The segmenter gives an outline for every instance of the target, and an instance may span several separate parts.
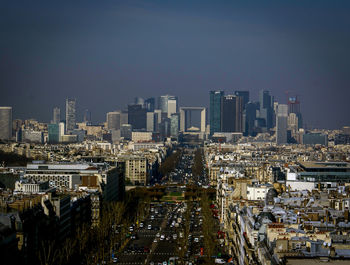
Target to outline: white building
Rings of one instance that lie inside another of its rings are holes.
[[[268,192],[268,190],[273,186],[269,185],[256,185],[252,186],[247,186],[247,199],[250,200],[265,200],[266,195]]]

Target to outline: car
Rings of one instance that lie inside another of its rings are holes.
[[[142,223],[140,223],[140,228],[143,228],[144,226],[144,224]]]
[[[150,230],[152,229],[152,225],[148,225],[147,229]]]
[[[118,258],[116,257],[115,257],[112,259],[113,263],[117,263],[118,262]]]
[[[152,215],[151,218],[151,220],[154,220],[154,215]]]
[[[224,260],[220,258],[216,258],[215,261],[216,264],[225,264],[226,263],[225,260]]]
[[[194,237],[194,242],[198,243],[199,241],[200,240],[196,237],[195,239]]]
[[[162,265],[168,265],[167,261],[163,261]]]
[[[160,233],[158,232],[156,235],[156,237],[160,237]]]
[[[129,228],[130,233],[131,231],[132,233],[134,229],[131,225]]]
[[[153,242],[155,243],[159,242],[157,240],[157,238],[154,238]]]

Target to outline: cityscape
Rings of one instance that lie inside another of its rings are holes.
[[[349,5],[333,6],[328,0],[321,3],[275,3],[257,4],[212,2],[204,1],[199,3],[165,3],[140,1],[73,4],[36,3],[33,7],[6,2],[3,22],[9,25],[0,64],[0,85],[3,96],[0,100],[0,264],[22,264],[57,265],[67,264],[178,265],[214,264],[255,265],[350,264],[350,126],[348,100],[348,68],[343,60],[350,58],[348,51],[337,57],[344,50],[331,41],[342,40],[348,45]],[[297,31],[306,46],[318,39],[312,34],[320,32],[330,47],[322,69],[310,62],[308,56],[296,58],[293,53],[281,56],[278,49],[284,45],[285,51],[295,48]],[[252,38],[249,45],[238,45],[245,60],[220,42],[230,41],[231,29],[238,39],[259,35],[261,47]],[[109,40],[114,33],[125,48],[115,45],[120,61],[111,63],[113,48],[98,41]],[[216,65],[228,66],[222,52],[230,59],[236,57],[239,67],[230,74]],[[213,42],[203,41],[199,47],[190,42],[192,35],[204,40],[218,38]],[[23,32],[29,45],[22,51],[20,41],[15,36]],[[268,59],[258,71],[253,67],[266,53]],[[306,23],[305,10],[322,26]],[[29,65],[27,59],[37,55],[37,64]],[[202,47],[211,53],[194,56]],[[263,43],[277,41],[270,51]],[[202,66],[205,60],[212,60],[214,66]],[[53,87],[70,83],[72,87],[59,89]],[[279,72],[282,76],[271,79],[268,75]],[[269,30],[283,27],[283,34]],[[312,70],[301,73],[309,63]],[[91,42],[83,46],[80,37]],[[73,51],[87,59],[80,61]],[[21,13],[23,21],[13,22]],[[294,41],[290,48],[284,38]],[[101,57],[96,61],[92,59],[97,53]],[[41,48],[32,50],[36,42]],[[56,38],[63,42],[56,47]],[[177,60],[181,60],[181,67],[177,68]],[[113,89],[107,89],[111,80]]]

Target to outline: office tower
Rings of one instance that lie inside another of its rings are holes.
[[[234,95],[241,97],[242,97],[243,110],[244,110],[246,105],[249,101],[249,91],[236,91],[235,90]]]
[[[146,126],[146,130],[149,132],[151,132],[155,131],[155,125],[157,122],[157,117],[156,113],[152,112],[147,112],[146,116],[147,116]]]
[[[144,106],[145,100],[143,98],[139,97],[135,97],[134,102],[134,104]]]
[[[303,127],[303,123],[302,116],[300,109],[300,102],[297,96],[293,96],[295,97],[288,97],[288,113],[295,113],[297,115],[298,121],[298,127],[301,128]]]
[[[229,95],[222,97],[221,110],[221,131],[224,132],[241,132],[242,130],[242,123],[243,107],[243,103],[242,105],[243,100],[242,97],[232,95]]]
[[[164,119],[163,117],[160,125],[160,135],[161,139],[165,139],[164,138],[170,137],[170,130],[171,120],[169,118],[165,117]]]
[[[243,115],[243,131],[245,135],[246,136],[250,135],[251,137],[254,133],[254,125],[256,118],[256,113],[259,108],[258,105],[258,103],[254,102],[248,102],[245,107],[245,109]]]
[[[172,114],[170,120],[170,136],[173,137],[178,137],[179,132],[179,128],[180,116],[178,113],[174,113],[176,114]]]
[[[52,122],[53,124],[57,124],[59,123],[61,118],[60,115],[60,108],[56,107],[53,109],[53,118]]]
[[[112,112],[108,112],[106,116],[107,125],[107,129],[110,130],[119,130],[120,128],[120,123],[121,125],[120,119],[121,121],[121,115],[120,111],[116,111]]]
[[[0,107],[0,140],[10,140],[12,136],[12,107]]]
[[[144,105],[147,111],[150,112],[154,112],[155,108],[155,98],[149,98],[145,100]]]
[[[279,104],[277,109],[276,122],[276,144],[283,144],[287,143],[287,131],[288,111],[288,105],[284,104]]]
[[[136,105],[128,105],[128,124],[131,124],[134,131],[135,130],[146,129],[146,119],[147,121],[146,114],[146,110],[140,105],[134,104]]]
[[[167,114],[168,119],[173,113],[177,113],[178,104],[177,103],[178,100],[176,96],[166,95],[159,97],[159,108],[163,113],[167,113]]]
[[[84,114],[83,122],[87,123],[91,123],[91,111],[89,109],[85,109]]]
[[[72,131],[75,127],[76,123],[76,100],[74,99],[66,99],[66,131],[68,132]]]
[[[120,117],[120,126],[122,126],[124,124],[128,124],[128,113],[125,109],[125,111],[122,111]]]
[[[131,140],[132,138],[132,125],[128,124],[123,124],[122,126],[121,124],[120,133],[120,137],[122,137],[126,140]]]
[[[63,141],[62,140],[62,138],[65,134],[66,128],[64,127],[66,127],[64,122],[60,122],[59,125],[59,142]]]
[[[55,123],[51,124],[48,124],[48,142],[51,144],[55,144],[59,143],[60,137],[60,135],[59,124]]]
[[[221,132],[221,107],[222,99],[224,95],[224,91],[210,91],[210,134],[213,135],[215,131],[216,132]]]
[[[274,101],[272,95],[271,97],[269,91],[264,90],[260,90],[262,91],[259,91],[259,104],[260,102],[259,118],[266,120],[265,121],[265,126],[268,130],[269,129],[273,127],[273,103]]]

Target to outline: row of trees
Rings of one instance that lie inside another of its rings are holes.
[[[149,210],[150,201],[150,197],[145,193],[143,189],[135,189],[126,193],[125,199],[121,202],[105,202],[102,207],[100,223],[98,226],[92,228],[89,224],[82,224],[74,236],[67,238],[62,244],[54,240],[46,241],[42,241],[41,247],[37,254],[40,265],[83,264],[100,264],[104,261],[109,262],[112,253],[117,253],[120,248],[127,239],[128,229],[130,225],[144,219]]]
[[[203,175],[204,166],[203,168],[203,150],[201,148],[197,148],[195,153],[193,166],[192,167],[192,172],[193,176],[198,177]]]
[[[160,173],[163,175],[161,176],[166,176],[174,170],[178,164],[182,155],[182,149],[176,149],[175,151],[163,161],[160,167]]]
[[[211,258],[215,252],[215,251],[217,243],[214,218],[213,219],[211,208],[210,210],[210,205],[211,201],[209,199],[208,195],[204,192],[203,191],[201,198],[201,204],[203,220],[202,229],[203,233],[204,247],[204,253],[206,257],[205,260],[206,264],[212,264],[210,256]]]

